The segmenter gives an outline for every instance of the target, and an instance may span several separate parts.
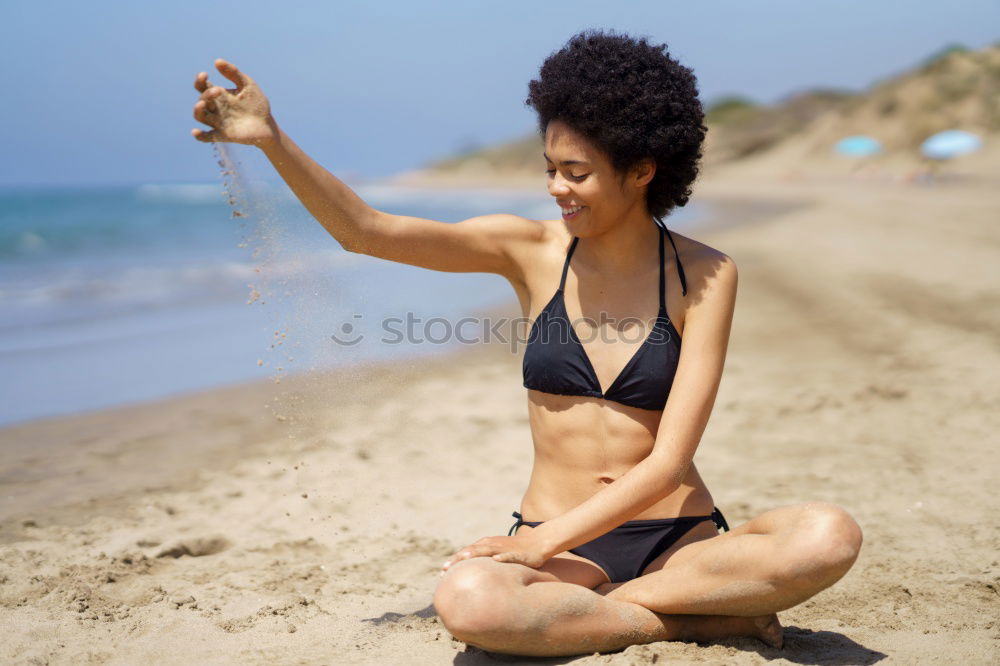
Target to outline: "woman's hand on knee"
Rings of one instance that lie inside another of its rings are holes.
[[[473,544],[460,550],[442,564],[442,573],[455,563],[462,560],[477,557],[490,557],[496,561],[522,564],[534,568],[540,567],[549,559],[538,544],[531,539],[530,532],[514,536],[491,536],[480,539]]]

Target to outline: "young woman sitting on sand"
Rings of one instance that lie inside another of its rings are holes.
[[[524,353],[524,376],[535,457],[529,485],[509,536],[486,536],[449,557],[433,603],[444,625],[456,638],[490,651],[523,655],[575,655],[661,640],[709,640],[752,635],[777,648],[783,643],[777,612],[799,604],[840,579],[855,561],[863,538],[856,522],[838,506],[815,502],[770,510],[719,535],[724,520],[692,461],[715,400],[725,360],[737,286],[736,264],[723,252],[666,229],[661,219],[689,199],[706,130],[694,75],[659,46],[614,33],[579,33],[545,61],[526,101],[538,112],[550,193],[562,210],[562,220],[535,221],[508,214],[485,215],[454,224],[379,212],[304,153],[276,124],[261,88],[229,62],[215,61],[219,72],[237,85],[229,90],[210,84],[206,73],[197,74],[194,117],[212,130],[193,129],[195,139],[258,145],[305,206],[346,250],[441,271],[497,273],[509,280],[534,327]]]

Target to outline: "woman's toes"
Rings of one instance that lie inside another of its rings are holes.
[[[762,616],[754,619],[754,623],[757,628],[757,637],[771,647],[777,648],[781,648],[783,644],[783,628],[780,623],[776,614],[768,616]]]

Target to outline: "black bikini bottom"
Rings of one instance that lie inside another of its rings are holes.
[[[644,569],[658,556],[667,550],[696,525],[707,520],[712,520],[718,529],[730,530],[720,510],[716,507],[710,516],[689,516],[661,519],[634,520],[626,522],[607,533],[569,551],[592,561],[604,570],[612,583],[622,582],[639,577]],[[545,521],[524,521],[520,513],[515,510],[512,515],[518,520],[510,529],[508,536],[514,535],[521,525],[536,527]]]

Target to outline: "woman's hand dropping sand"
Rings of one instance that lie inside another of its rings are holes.
[[[239,70],[236,66],[219,58],[214,63],[219,72],[237,86],[233,89],[227,89],[209,83],[207,72],[198,73],[193,86],[202,94],[199,100],[194,106],[193,118],[213,128],[208,131],[196,128],[191,131],[195,139],[205,142],[228,142],[263,146],[278,136],[277,126],[271,114],[268,100],[253,79]]]

